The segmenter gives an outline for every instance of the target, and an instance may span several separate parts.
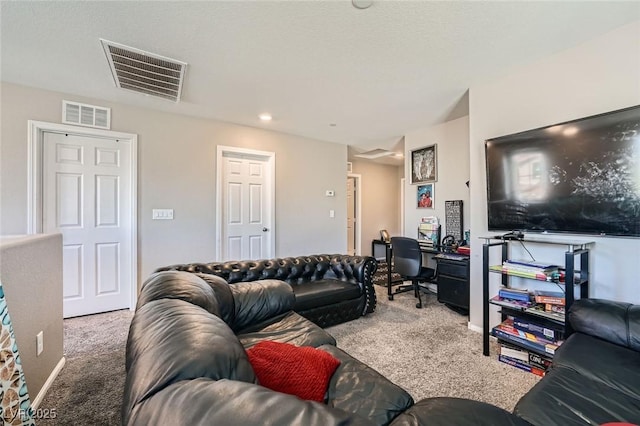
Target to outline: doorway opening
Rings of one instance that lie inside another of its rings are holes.
[[[137,135],[111,131],[34,121],[29,121],[27,233],[60,232],[63,236],[63,314],[65,318],[126,308],[135,310],[137,295]]]
[[[359,174],[348,173],[347,178],[347,253],[351,255],[362,255],[361,232],[362,213],[361,202],[361,194],[362,176]]]
[[[218,261],[253,259],[268,259],[275,256],[275,153],[227,146],[217,146],[216,175],[216,256]]]

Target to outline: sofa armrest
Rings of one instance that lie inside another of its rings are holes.
[[[295,297],[291,286],[285,282],[278,280],[267,279],[255,281],[238,283],[229,286],[234,298],[235,310],[235,319],[231,327],[235,331],[243,329],[253,324],[260,322],[287,312],[292,310],[295,302]]]
[[[640,306],[622,302],[618,302],[602,299],[581,299],[574,302],[569,312],[570,325],[574,331],[590,335],[621,346],[627,347],[636,351],[640,351]]]
[[[390,426],[418,426],[422,425],[437,426],[465,425],[484,426],[532,426],[527,422],[503,409],[484,402],[451,397],[434,397],[419,401],[392,421]]]
[[[330,261],[330,272],[338,278],[345,277],[349,278],[354,277],[359,283],[365,283],[369,277],[367,275],[372,275],[377,270],[377,263],[374,257],[368,256],[338,255],[332,255]]]
[[[178,271],[162,271],[152,274],[142,285],[141,291],[138,296],[136,310],[138,310],[146,304],[155,300],[168,299],[179,299],[200,307],[217,316],[220,316],[220,308],[219,303],[213,288],[200,278],[194,274]]]
[[[225,424],[250,425],[290,425],[294,424],[314,426],[363,425],[374,425],[370,421],[351,413],[316,402],[306,401],[293,396],[273,391],[259,385],[237,381],[225,380],[197,379],[176,383],[164,389],[137,405],[129,412],[123,411],[123,425],[129,426],[138,425],[184,425],[199,426]]]
[[[368,256],[332,255],[330,262],[330,268],[326,275],[334,276],[339,279],[345,278],[352,278],[357,281],[366,297],[366,302],[363,310],[362,315],[373,312],[376,308],[377,300],[375,290],[373,286],[373,276],[377,269],[377,262],[374,257]]]

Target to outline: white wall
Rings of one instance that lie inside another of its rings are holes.
[[[598,38],[535,63],[513,70],[506,76],[490,83],[470,88],[470,149],[472,257],[471,262],[471,300],[470,321],[473,326],[482,326],[482,242],[477,237],[487,234],[487,213],[484,141],[491,138],[640,104],[640,21],[620,28]],[[640,303],[640,292],[638,288],[638,266],[640,262],[640,239],[622,238],[587,237],[579,236],[572,239],[596,241],[590,260],[592,268],[589,296],[636,303]],[[536,247],[537,259],[553,262],[562,262],[561,254]],[[498,322],[495,313],[491,322]],[[498,288],[494,282],[492,293]]]
[[[346,172],[347,146],[255,128],[139,108],[61,93],[2,83],[1,102],[2,112],[0,170],[0,234],[18,234],[27,232],[27,119],[60,123],[62,99],[104,106],[112,108],[112,130],[138,134],[138,212],[139,279],[144,280],[155,268],[173,263],[215,260],[215,207],[216,146],[223,145],[276,152],[276,256],[346,252]],[[151,211],[155,208],[175,208],[175,219],[171,221],[151,221]],[[335,190],[335,197],[324,197],[327,189]],[[335,218],[329,218],[329,209],[335,210]]]
[[[469,188],[465,185],[469,178],[469,157],[468,153],[469,139],[469,117],[464,117],[432,127],[409,132],[405,136],[405,175],[407,179],[405,185],[405,232],[408,237],[416,238],[418,225],[422,216],[437,216],[442,226],[442,236],[447,235],[445,224],[445,201],[452,200],[463,200],[463,230],[469,229],[470,219],[470,205]],[[434,208],[417,208],[417,185],[410,185],[410,171],[411,151],[431,144],[437,144],[437,181],[434,185]]]

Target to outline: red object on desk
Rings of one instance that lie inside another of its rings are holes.
[[[462,246],[457,248],[457,253],[468,255],[470,255],[470,247],[468,246]]]

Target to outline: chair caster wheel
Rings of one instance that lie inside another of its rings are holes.
[[[389,295],[388,298],[390,301],[393,301],[394,299],[393,295]]]
[[[421,303],[417,303],[416,306],[416,308],[420,309],[422,308],[422,304]]]

